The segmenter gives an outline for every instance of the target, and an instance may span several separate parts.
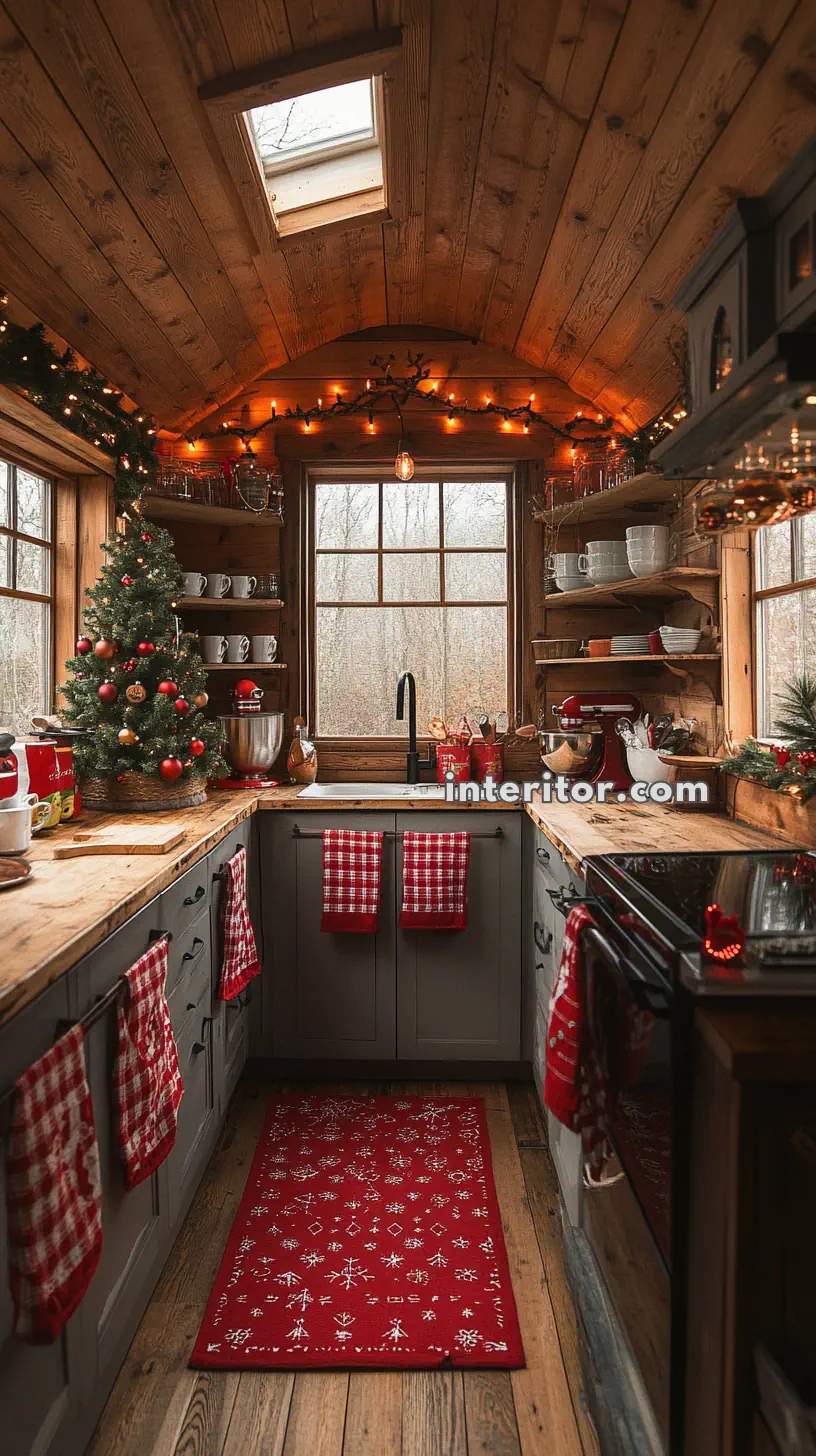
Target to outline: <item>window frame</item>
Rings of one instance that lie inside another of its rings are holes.
[[[307,721],[313,726],[315,743],[331,748],[360,747],[385,754],[399,753],[406,740],[400,735],[383,736],[319,735],[317,729],[316,563],[318,554],[378,555],[378,601],[320,602],[321,606],[377,608],[439,606],[462,607],[503,606],[506,612],[506,657],[507,711],[512,723],[521,695],[516,644],[519,593],[516,584],[517,546],[517,521],[513,468],[503,463],[425,465],[404,486],[409,490],[414,483],[438,482],[441,502],[443,483],[498,480],[505,484],[505,547],[445,547],[444,542],[444,517],[440,509],[440,545],[435,547],[382,548],[382,486],[393,482],[393,464],[378,467],[315,467],[307,470],[305,483],[304,578],[304,622],[305,663],[304,682]],[[506,584],[504,601],[444,600],[444,567],[440,564],[440,599],[431,601],[382,601],[382,561],[384,555],[427,554],[483,554],[492,552],[506,556]],[[315,485],[328,482],[339,484],[373,483],[379,485],[378,545],[370,548],[317,548],[315,540]],[[434,740],[418,726],[417,743],[424,747]]]
[[[57,677],[56,654],[57,630],[57,503],[58,479],[52,471],[16,452],[0,440],[0,461],[9,467],[9,526],[0,525],[0,537],[11,542],[11,549],[9,555],[12,581],[16,581],[17,568],[15,542],[22,541],[44,548],[49,554],[48,582],[50,591],[44,594],[0,585],[0,597],[38,602],[48,606],[47,630],[48,646],[46,659],[47,677],[44,710],[45,715],[53,712],[56,697]],[[16,504],[17,498],[16,477],[19,470],[36,477],[48,485],[48,511],[50,539],[39,538],[16,528]]]
[[[754,695],[754,722],[756,739],[763,744],[779,743],[779,736],[760,729],[766,712],[764,675],[765,633],[762,626],[762,602],[786,596],[800,595],[809,590],[816,590],[816,576],[797,578],[796,573],[802,554],[802,533],[804,517],[795,517],[790,522],[790,559],[791,581],[775,586],[762,588],[758,584],[764,568],[764,544],[761,530],[755,533],[752,553],[751,594],[751,621],[753,645]]]
[[[315,143],[279,155],[277,159],[270,159],[264,155],[256,140],[256,144],[265,178],[272,179],[282,174],[303,169],[328,160],[334,160],[366,150],[375,148],[382,149],[382,77],[372,76],[361,79],[368,80],[371,90],[372,118],[372,132],[364,134],[357,133],[325,143]],[[257,106],[244,114],[247,123],[255,130],[251,111],[262,109]],[[341,83],[323,89],[330,90],[338,89],[344,84],[356,83]],[[294,101],[301,99],[297,96],[286,99]],[[279,103],[261,103],[266,104],[287,104],[283,101]]]

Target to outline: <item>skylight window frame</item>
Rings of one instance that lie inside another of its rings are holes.
[[[372,118],[372,130],[362,133],[351,134],[332,142],[316,142],[285,153],[274,160],[264,156],[257,139],[251,112],[262,108],[256,107],[245,113],[244,118],[255,139],[256,149],[265,178],[272,178],[329,160],[333,160],[364,151],[378,149],[382,155],[383,117],[382,77],[373,75],[362,79],[367,81],[371,90]],[[328,87],[323,89],[339,89],[340,85],[353,83],[338,83],[338,87]],[[287,98],[295,101],[300,97]]]

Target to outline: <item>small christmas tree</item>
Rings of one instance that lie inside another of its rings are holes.
[[[79,779],[123,779],[132,772],[169,781],[195,779],[199,788],[206,779],[227,772],[220,752],[218,727],[202,715],[207,702],[206,679],[195,635],[183,632],[174,608],[182,592],[181,574],[168,531],[146,522],[133,505],[126,514],[124,535],[113,535],[105,545],[106,560],[97,583],[87,592],[91,605],[84,610],[85,633],[76,643],[77,656],[65,665],[73,675],[61,690],[69,705],[65,718],[74,726],[90,730],[92,735],[77,741],[75,757]]]

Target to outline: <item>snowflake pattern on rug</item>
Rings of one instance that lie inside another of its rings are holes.
[[[524,1360],[492,1172],[487,1128],[482,1099],[448,1097],[288,1095],[274,1096],[190,1363],[194,1368],[520,1367]]]

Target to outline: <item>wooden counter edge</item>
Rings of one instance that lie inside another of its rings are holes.
[[[791,997],[782,1007],[777,1002],[770,1008],[755,1001],[726,1007],[698,1007],[695,1013],[695,1026],[704,1043],[729,1074],[737,1081],[768,1081],[784,1083],[816,1082],[816,1002]]]

